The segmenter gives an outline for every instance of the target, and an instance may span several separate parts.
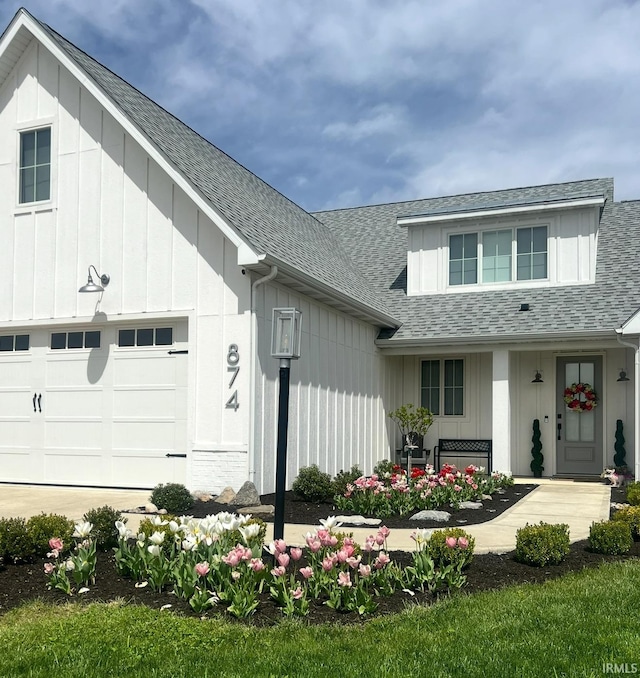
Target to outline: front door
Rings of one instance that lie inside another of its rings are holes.
[[[601,390],[602,378],[602,356],[584,357],[558,357],[557,364],[557,406],[556,435],[557,475],[599,475],[603,468],[602,416]],[[584,406],[585,402],[593,397],[591,394],[585,395],[581,386],[576,390],[574,385],[589,385],[595,394],[595,406],[589,409],[590,405]],[[572,389],[571,394],[567,393],[565,389]],[[571,403],[567,404],[566,399],[570,399]]]

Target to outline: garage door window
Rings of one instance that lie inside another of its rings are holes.
[[[101,332],[93,330],[94,331],[77,331],[52,333],[51,338],[51,350],[78,349],[100,348]]]
[[[171,327],[164,327],[160,328],[120,329],[118,336],[118,347],[128,347],[165,346],[173,344],[173,331]]]
[[[0,336],[0,352],[23,351],[28,351],[30,343],[30,335],[6,335],[4,336]]]

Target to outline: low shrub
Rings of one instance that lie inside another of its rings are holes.
[[[330,499],[333,495],[333,488],[330,475],[321,471],[317,465],[314,464],[310,466],[301,468],[297,477],[292,485],[292,490],[298,497],[304,501],[315,502],[321,502]]]
[[[333,489],[332,493],[335,495],[344,495],[347,490],[347,485],[352,483],[357,479],[363,475],[362,470],[356,465],[352,466],[350,471],[341,470],[334,478],[332,482]]]
[[[516,531],[516,545],[515,556],[516,560],[533,566],[542,567],[548,564],[553,565],[561,563],[569,553],[570,547],[569,526],[565,524],[550,524],[542,522],[537,525],[528,525]]]
[[[433,560],[436,567],[445,567],[449,564],[461,570],[472,562],[475,545],[475,539],[468,533],[460,528],[447,528],[447,529],[435,531],[429,539],[427,548],[429,555]]]
[[[638,540],[640,537],[640,506],[625,506],[618,510],[613,515],[613,521],[620,521],[625,522],[629,525],[633,539]]]
[[[184,485],[176,483],[169,483],[165,484],[160,484],[155,487],[150,497],[150,501],[159,509],[164,509],[169,513],[179,515],[189,510],[193,506],[194,502],[193,497],[189,491]]]
[[[629,523],[622,521],[603,521],[591,523],[589,536],[589,547],[595,552],[610,555],[618,555],[626,553],[630,550],[632,543],[631,529]]]
[[[25,518],[2,518],[0,521],[0,557],[4,561],[9,561],[15,563],[31,561],[36,553],[36,547],[30,532],[27,529]]]
[[[390,478],[394,472],[394,468],[395,464],[389,460],[383,459],[374,466],[373,473],[380,478]]]
[[[69,549],[72,545],[72,536],[74,529],[74,523],[65,516],[57,514],[47,514],[43,513],[29,518],[26,523],[26,529],[30,534],[34,544],[36,555],[44,556],[51,551],[49,544],[49,540],[56,537],[60,538],[65,546],[65,551]]]
[[[115,521],[127,522],[127,518],[123,517],[119,511],[107,505],[100,508],[91,509],[83,516],[83,520],[92,524],[93,526],[91,533],[96,542],[97,548],[106,550],[116,546],[118,542],[119,531],[115,526]]]
[[[626,499],[628,503],[634,506],[640,506],[640,482],[636,481],[628,484],[626,491]]]

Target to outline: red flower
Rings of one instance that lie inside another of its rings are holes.
[[[578,383],[577,385],[576,383],[575,390],[576,392],[581,393],[584,391],[584,386],[582,383]]]

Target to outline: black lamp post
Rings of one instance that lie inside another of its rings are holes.
[[[288,421],[291,359],[298,359],[300,355],[302,312],[294,308],[273,308],[271,356],[280,359],[279,376],[279,395],[277,441],[274,531],[274,539],[282,539],[284,535],[284,499],[286,484]]]

